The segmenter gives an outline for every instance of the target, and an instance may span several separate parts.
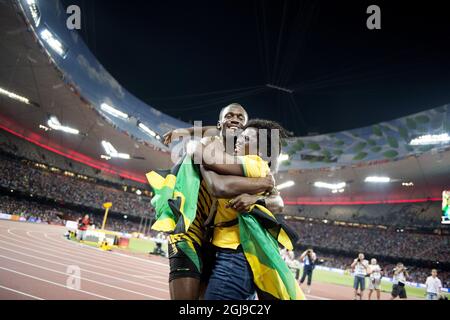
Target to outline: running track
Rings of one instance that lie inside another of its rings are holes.
[[[81,300],[93,299],[112,300],[169,299],[168,280],[168,260],[162,257],[150,256],[135,256],[114,252],[107,252],[70,241],[63,237],[66,228],[56,226],[8,221],[0,221],[0,300],[10,299],[15,300],[46,300],[50,299]],[[327,284],[313,283],[313,295],[307,295],[308,299],[313,300],[348,299],[352,297],[351,288]],[[80,279],[70,272],[78,267],[80,271]],[[71,289],[70,285],[77,282],[81,283],[79,289]],[[382,294],[384,299],[389,296]]]

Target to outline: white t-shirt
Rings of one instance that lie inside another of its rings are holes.
[[[368,265],[368,260],[364,260],[361,262],[357,262],[354,269],[354,275],[361,276],[365,276],[367,273],[365,266],[367,267]]]
[[[369,267],[370,267],[370,272],[371,270],[370,277],[371,279],[375,279],[377,280],[381,279],[381,268],[378,264],[374,265],[371,264]]]
[[[428,276],[430,277],[427,277],[426,284],[427,292],[430,293],[440,294],[440,289],[442,288],[442,284],[439,278],[433,278],[432,276]]]
[[[404,272],[401,272],[397,274],[394,273],[393,279],[393,283],[396,284],[401,283],[405,284],[406,282],[406,278]]]

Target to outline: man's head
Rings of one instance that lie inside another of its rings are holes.
[[[363,260],[364,260],[365,257],[363,253],[359,253],[358,255],[358,259]]]
[[[431,272],[432,277],[437,277],[437,269],[432,269]]]
[[[232,134],[236,134],[238,130],[241,130],[247,123],[248,119],[248,115],[246,111],[240,104],[236,103],[232,103],[222,109],[219,115],[219,120],[217,126],[217,128],[221,131],[221,135],[225,137],[226,131],[231,131]]]
[[[399,262],[398,262],[396,266],[399,270],[400,269],[404,267],[403,263]]]
[[[377,263],[377,260],[374,258],[371,259],[371,264],[374,265],[378,264]]]
[[[238,137],[235,150],[237,155],[245,155],[256,154],[266,160],[269,158],[277,158],[281,151],[281,139],[288,136],[287,132],[281,125],[274,121],[258,119],[253,119],[248,122],[240,136]],[[275,155],[271,153],[275,151]]]

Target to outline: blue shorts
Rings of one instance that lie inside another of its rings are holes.
[[[359,286],[360,288],[360,290],[365,290],[365,277],[363,276],[355,276],[354,279],[354,283],[353,287],[354,289],[358,289]]]
[[[256,288],[254,284],[253,276],[250,265],[248,263],[243,252],[224,252],[219,250],[216,255],[216,258],[205,295],[205,300],[254,300],[256,297]]]

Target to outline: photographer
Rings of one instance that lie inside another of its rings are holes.
[[[306,277],[308,277],[307,284],[308,288],[307,291],[308,295],[311,291],[311,288],[312,276],[315,265],[316,257],[316,255],[312,249],[309,249],[302,253],[300,257],[300,261],[304,263],[303,273],[300,282],[302,285]]]
[[[368,299],[371,300],[371,297],[374,290],[376,291],[377,299],[378,300],[380,300],[381,291],[380,289],[382,274],[383,273],[381,267],[377,264],[377,260],[375,258],[371,258],[371,263],[369,267],[370,268],[369,287],[369,292]]]
[[[407,277],[408,279],[409,275],[406,267],[404,267],[403,263],[399,262],[394,269],[393,284],[391,295],[391,300],[393,300],[398,297],[401,299],[407,299],[407,296],[405,288]]]
[[[361,300],[363,299],[363,295],[365,288],[365,278],[368,273],[370,273],[369,267],[368,265],[368,261],[363,258],[365,258],[363,253],[359,253],[358,258],[354,259],[353,263],[351,265],[352,270],[353,268],[354,276],[354,300],[358,300],[357,299],[358,294]],[[359,294],[358,293],[358,286],[360,290]]]

